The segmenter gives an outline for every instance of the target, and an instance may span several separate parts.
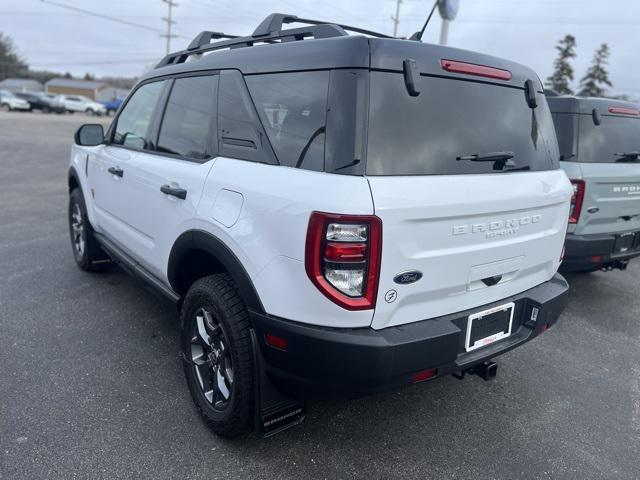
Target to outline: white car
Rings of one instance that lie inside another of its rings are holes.
[[[12,92],[5,90],[0,90],[0,108],[5,111],[11,111],[16,110],[27,111],[30,109],[30,105],[27,101],[16,96]]]
[[[90,115],[95,115],[100,116],[106,114],[106,108],[101,104],[87,97],[78,95],[61,95],[60,100],[68,112],[84,112]]]
[[[273,14],[250,36],[210,44],[211,35],[198,35],[187,50],[169,55],[136,85],[105,134],[100,125],[84,125],[76,133],[69,169],[69,226],[75,262],[84,270],[102,269],[113,259],[179,307],[185,375],[194,402],[208,425],[219,435],[234,437],[253,429],[266,436],[303,421],[305,409],[302,399],[335,395],[352,397],[446,376],[472,373],[489,380],[498,370],[492,359],[537,337],[556,322],[567,300],[568,284],[559,273],[573,187],[559,166],[558,146],[549,109],[537,73],[521,65],[491,56],[368,32],[370,37],[346,34],[347,27],[324,23],[282,31],[282,23],[296,17]],[[203,52],[209,53],[196,61],[184,61]]]

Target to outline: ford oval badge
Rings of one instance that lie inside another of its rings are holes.
[[[422,278],[422,272],[415,270],[411,270],[413,271],[408,271],[400,273],[394,277],[394,282],[398,284],[404,285],[414,283]]]

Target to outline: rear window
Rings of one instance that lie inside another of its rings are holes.
[[[371,72],[371,87],[367,163],[367,175],[422,175],[445,174],[476,174],[528,170],[546,170],[558,168],[558,150],[551,116],[545,98],[538,93],[538,107],[532,110],[527,106],[523,89],[499,86],[488,83],[421,76],[419,82],[420,96],[412,97],[408,94],[402,73]],[[496,162],[457,160],[458,157],[487,154],[495,152],[513,152],[513,157],[503,169],[495,170]]]
[[[573,159],[574,161],[596,163],[610,163],[621,159],[619,153],[640,152],[640,118],[605,115],[601,115],[601,125],[594,125],[591,115],[580,115],[580,120],[578,140],[578,154]]]

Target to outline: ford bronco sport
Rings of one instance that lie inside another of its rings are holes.
[[[548,101],[556,128],[560,151],[561,166],[571,180],[574,189],[566,247],[566,257],[562,267],[562,271],[581,271],[610,270],[614,268],[625,270],[630,259],[640,255],[640,107],[632,103],[609,99],[566,96],[549,96]]]
[[[69,216],[72,247],[78,265],[86,271],[104,267],[112,258],[179,306],[185,376],[196,406],[210,427],[221,436],[234,436],[253,429],[266,436],[303,420],[305,399],[318,396],[357,396],[453,374],[475,373],[486,379],[496,374],[494,357],[530,341],[555,323],[566,302],[568,283],[557,273],[566,232],[572,186],[558,164],[557,140],[541,83],[533,71],[515,63],[467,51],[397,39],[351,27],[273,13],[250,36],[217,41],[223,34],[203,31],[186,50],[169,55],[136,85],[105,134],[99,125],[84,125],[76,134],[69,170]],[[282,30],[285,22],[305,25]]]

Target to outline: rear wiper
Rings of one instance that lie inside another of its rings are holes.
[[[464,160],[478,162],[495,162],[493,166],[493,170],[502,170],[505,166],[514,167],[517,165],[513,162],[508,162],[516,155],[512,152],[508,151],[499,151],[495,152],[490,152],[482,154],[475,154],[456,157],[458,161]]]
[[[634,152],[626,152],[614,153],[614,156],[618,157],[622,157],[616,160],[616,162],[629,162],[636,161],[639,159],[640,155],[640,151],[636,151]]]

